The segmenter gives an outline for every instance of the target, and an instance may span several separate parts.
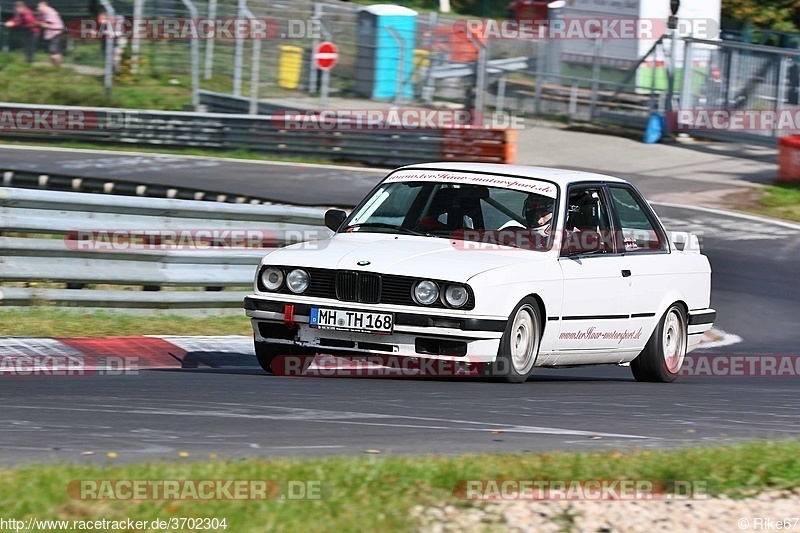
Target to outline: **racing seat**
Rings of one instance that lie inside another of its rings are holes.
[[[594,197],[590,192],[577,198],[570,198],[566,227],[568,233],[565,240],[565,247],[571,253],[608,253],[613,251],[613,244],[609,241],[610,233],[610,225],[606,214],[602,209],[598,198]]]
[[[484,225],[483,217],[480,203],[480,199],[488,196],[489,192],[485,187],[456,188],[446,187],[439,190],[433,200],[426,214],[416,226],[422,229],[451,231],[461,229],[483,229]]]

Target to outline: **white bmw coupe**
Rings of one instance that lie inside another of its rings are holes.
[[[710,307],[711,270],[695,236],[681,232],[668,235],[654,211],[633,185],[619,178],[585,172],[522,166],[454,163],[431,163],[403,167],[391,172],[350,214],[330,209],[324,223],[336,233],[328,240],[293,245],[270,252],[261,262],[255,275],[254,295],[246,297],[244,307],[254,329],[255,351],[260,365],[270,373],[280,355],[312,358],[316,354],[355,356],[377,355],[453,361],[482,367],[482,373],[519,384],[538,368],[606,364],[629,365],[637,381],[671,382],[676,379],[686,354],[698,345],[704,332],[711,328],[716,313]]]

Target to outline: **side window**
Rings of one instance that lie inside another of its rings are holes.
[[[642,200],[638,198],[627,188],[611,187],[611,196],[620,220],[621,230],[625,253],[631,253],[667,250],[667,243],[662,234],[648,216],[649,206],[643,205]]]
[[[566,218],[565,222],[564,251],[566,255],[579,255],[613,253],[614,245],[607,205],[601,187],[579,187],[570,189],[568,197]]]

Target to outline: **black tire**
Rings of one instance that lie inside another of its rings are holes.
[[[515,308],[511,314],[501,340],[496,361],[486,366],[485,376],[510,383],[524,383],[533,370],[538,356],[542,330],[541,315],[538,304],[534,298],[526,296]]]
[[[684,360],[688,341],[686,312],[680,304],[674,303],[667,309],[642,352],[631,363],[631,370],[636,381],[645,382],[658,382],[669,383],[674,382],[677,378]]]
[[[314,354],[303,354],[289,346],[285,345],[254,341],[254,345],[256,357],[259,364],[264,371],[270,374],[286,374],[280,369],[274,369],[272,365],[279,356],[293,356],[304,357],[299,367],[295,366],[292,367],[292,372],[299,370],[301,374],[307,370],[314,358]]]

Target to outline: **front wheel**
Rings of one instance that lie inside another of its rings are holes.
[[[531,372],[538,356],[541,331],[541,321],[537,302],[532,298],[526,297],[517,306],[510,316],[501,341],[496,361],[489,366],[488,376],[499,378],[504,381],[512,383],[522,383],[527,379]]]
[[[682,306],[674,303],[663,316],[644,349],[631,363],[631,370],[635,379],[642,382],[674,382],[677,378],[685,357],[687,348],[687,323],[686,314]]]

